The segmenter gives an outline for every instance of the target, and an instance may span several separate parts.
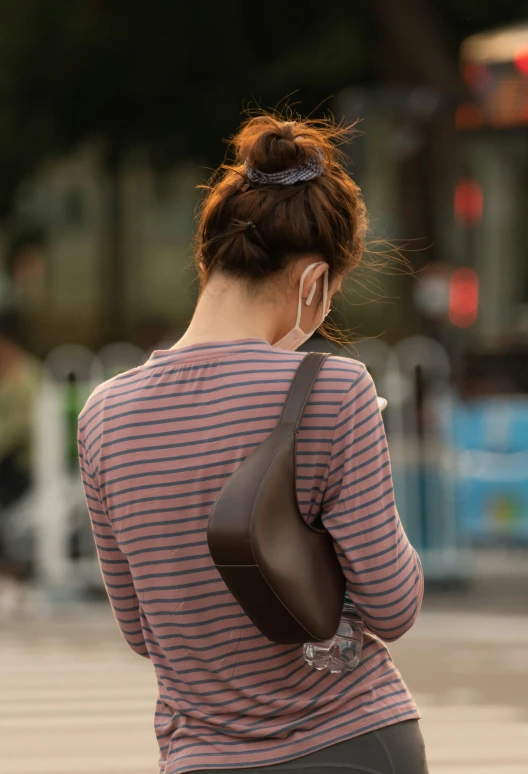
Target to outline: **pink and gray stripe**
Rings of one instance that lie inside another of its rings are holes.
[[[325,525],[332,536],[348,583],[348,592],[368,627],[363,658],[356,672],[337,675],[315,671],[304,663],[301,646],[272,644],[259,633],[226,588],[209,555],[206,536],[207,522],[214,500],[233,470],[276,426],[293,375],[303,355],[279,350],[258,339],[155,352],[147,363],[100,386],[89,399],[80,417],[79,442],[82,475],[104,582],[120,629],[131,649],[152,661],[160,688],[154,723],[160,749],[160,773],[179,774],[195,770],[252,767],[282,763],[374,729],[419,717],[419,713],[384,643],[401,637],[415,622],[424,593],[421,563],[405,535],[395,506],[389,454],[373,381],[363,365],[357,361],[331,357],[324,365],[311,396],[299,435],[297,463],[297,494],[304,519],[314,519],[322,505]]]

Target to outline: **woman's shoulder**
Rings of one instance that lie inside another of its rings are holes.
[[[352,358],[336,356],[331,355],[323,364],[314,386],[312,399],[329,401],[334,405],[340,406],[347,400],[347,396],[352,400],[356,394],[362,393],[364,387],[368,387],[371,378],[364,364]]]
[[[138,380],[144,376],[140,368],[134,368],[106,380],[95,387],[87,399],[79,415],[79,427],[82,431],[87,424],[100,423],[103,410],[106,406],[118,407],[124,402],[129,402],[138,387]]]
[[[331,355],[325,362],[321,370],[321,378],[346,380],[352,386],[354,383],[368,375],[365,365],[361,362],[353,358]]]

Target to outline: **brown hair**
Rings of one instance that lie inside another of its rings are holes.
[[[253,283],[268,277],[284,268],[290,261],[303,254],[319,254],[330,265],[330,278],[353,269],[361,259],[367,225],[366,211],[359,188],[347,173],[343,165],[344,158],[338,146],[350,138],[350,127],[337,126],[331,119],[286,121],[268,113],[248,119],[233,139],[234,164],[222,164],[201,205],[196,241],[196,258],[202,286],[216,270]],[[265,173],[281,172],[315,158],[324,165],[323,173],[314,179],[289,185],[250,183],[244,164]]]

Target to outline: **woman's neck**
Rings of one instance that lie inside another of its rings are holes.
[[[173,347],[178,348],[214,341],[228,341],[244,339],[260,339],[272,343],[278,339],[280,331],[285,322],[279,307],[263,293],[253,296],[249,295],[246,288],[240,283],[218,276],[213,276],[203,291],[190,324],[184,335]]]

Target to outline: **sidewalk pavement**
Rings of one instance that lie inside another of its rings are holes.
[[[0,638],[0,774],[156,774],[158,752],[152,728],[156,683],[150,663],[132,653],[125,645],[107,604],[83,604],[43,621],[22,620],[3,625]],[[449,611],[447,597],[438,597],[428,603],[415,629],[391,647],[394,659],[421,707],[431,774],[528,774],[528,616],[487,611],[475,613],[467,596]]]

